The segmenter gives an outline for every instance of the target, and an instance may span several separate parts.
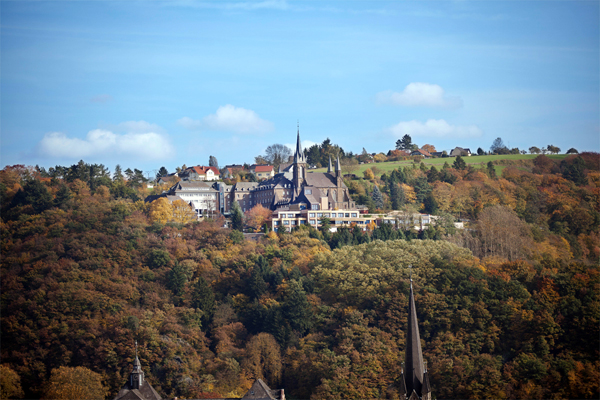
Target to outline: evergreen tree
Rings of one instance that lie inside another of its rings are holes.
[[[169,274],[168,279],[168,286],[171,291],[177,296],[182,296],[184,288],[187,281],[187,277],[184,269],[182,265],[176,262]]]
[[[124,178],[121,167],[119,164],[117,164],[113,175],[113,181],[116,182],[123,182],[124,180]]]
[[[381,209],[383,209],[384,203],[382,194],[377,185],[374,185],[374,188],[372,193],[372,197],[373,201],[375,204],[376,208]]]
[[[167,169],[163,166],[159,169],[159,170],[156,175],[156,178],[167,176],[169,174]]]
[[[427,178],[428,182],[434,182],[439,180],[439,173],[435,166],[431,166],[431,167],[427,174]]]
[[[234,201],[231,211],[231,224],[232,229],[237,230],[241,232],[243,231],[243,214],[238,202]]]
[[[69,208],[72,197],[72,193],[66,184],[62,184],[56,194],[56,196],[53,202],[53,206],[64,209]]]
[[[585,162],[581,156],[577,156],[573,161],[569,162],[566,160],[561,161],[562,173],[564,178],[572,181],[578,185],[583,185],[587,184],[587,178],[585,172]]]
[[[209,166],[218,168],[218,163],[217,158],[211,155],[209,158]]]
[[[464,160],[461,156],[457,156],[453,164],[453,167],[458,170],[462,170],[466,169],[467,166],[465,161]]]
[[[212,289],[203,277],[200,277],[193,287],[192,296],[191,307],[199,309],[203,311],[202,322],[204,326],[208,325],[209,321],[211,320],[214,313],[215,307],[215,297]]]
[[[252,299],[256,299],[260,297],[264,293],[265,293],[267,289],[267,285],[264,279],[261,271],[259,266],[255,266],[252,271],[250,279],[249,288],[249,294]]]
[[[424,199],[423,203],[424,205],[424,211],[430,214],[434,214],[437,212],[438,206],[437,202],[431,193]]]
[[[496,171],[494,165],[492,161],[489,161],[487,164],[487,172],[490,178],[492,179],[496,179],[497,177]]]
[[[299,332],[302,335],[311,327],[312,323],[311,315],[312,315],[310,304],[308,301],[305,291],[299,281],[295,280],[291,280],[288,284],[289,289],[282,308],[283,316],[287,321],[292,329]]]
[[[36,179],[32,179],[27,181],[23,188],[19,190],[12,200],[11,204],[11,208],[15,206],[20,206],[31,205],[35,213],[39,214],[53,206],[52,195],[48,192],[47,188],[43,183]]]
[[[401,209],[405,202],[404,190],[394,181],[390,189],[391,207],[393,210],[397,210]]]
[[[417,203],[423,203],[424,199],[431,193],[432,189],[430,185],[428,183],[426,178],[424,177],[420,177],[415,181],[415,185],[414,187],[417,200]]]

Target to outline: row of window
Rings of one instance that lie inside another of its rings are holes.
[[[358,214],[356,213],[309,213],[309,217],[312,218],[316,217],[319,218],[323,217],[332,218],[348,218],[352,217],[353,218],[357,218]]]

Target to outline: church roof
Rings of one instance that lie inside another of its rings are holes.
[[[263,400],[277,400],[281,398],[281,390],[271,390],[261,379],[257,379],[242,399]]]

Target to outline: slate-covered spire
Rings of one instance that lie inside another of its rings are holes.
[[[133,389],[139,389],[143,385],[144,379],[144,374],[141,368],[141,364],[137,352],[137,341],[135,342],[136,354],[135,359],[133,365],[133,369],[130,375],[130,384]]]
[[[327,172],[331,174],[333,171],[331,156],[330,154],[329,157],[329,163]]]
[[[301,145],[300,137],[299,132],[299,124],[298,126],[297,137],[297,141],[296,148],[294,156],[294,163],[305,163],[305,158]]]
[[[339,152],[337,156],[336,167],[335,172],[337,177],[341,177],[341,166],[339,156]]]
[[[416,311],[412,283],[411,279],[409,303],[409,310],[407,336],[407,341],[405,355],[405,369],[406,389],[409,397],[413,391],[421,398],[422,392],[424,369],[423,359]]]

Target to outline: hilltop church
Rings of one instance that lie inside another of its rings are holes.
[[[237,201],[244,212],[259,204],[272,210],[291,207],[301,210],[319,210],[350,209],[355,208],[355,204],[350,195],[348,189],[343,180],[339,156],[334,170],[331,158],[329,162],[329,167],[327,173],[308,172],[308,165],[301,144],[298,130],[296,147],[292,162],[288,167],[281,171],[272,178],[261,182],[240,182],[232,186],[222,188],[224,192],[228,192],[229,203]],[[230,209],[230,204],[224,209]]]

